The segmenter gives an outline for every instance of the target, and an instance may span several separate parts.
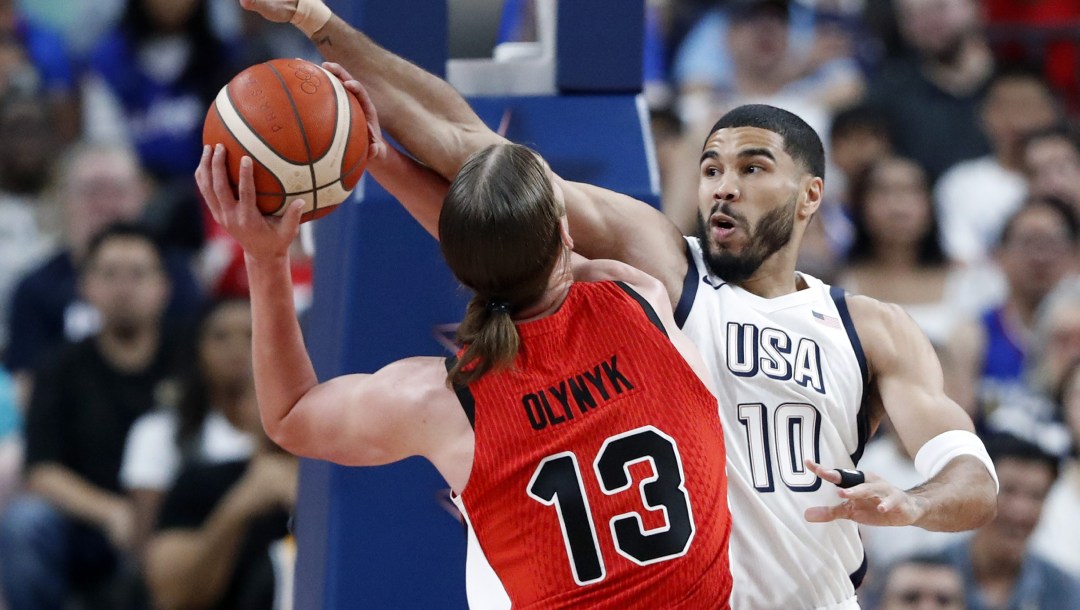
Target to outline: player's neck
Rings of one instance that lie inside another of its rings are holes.
[[[806,287],[802,281],[797,279],[795,271],[795,250],[791,248],[790,245],[777,252],[767,259],[750,278],[736,284],[741,288],[757,296],[764,298],[775,298],[795,292]]]
[[[566,299],[573,281],[573,277],[569,265],[561,262],[556,264],[555,270],[552,274],[544,293],[533,305],[526,307],[513,315],[514,322],[525,322],[549,316],[557,311]]]

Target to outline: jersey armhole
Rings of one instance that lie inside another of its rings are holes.
[[[844,290],[833,285],[830,289],[830,293],[842,322],[858,363],[863,383],[863,388],[861,400],[856,420],[858,435],[858,442],[856,450],[850,457],[854,465],[858,464],[870,435],[870,421],[869,388],[870,380],[866,357],[851,316],[846,299],[847,295]]]
[[[665,337],[669,337],[667,331],[651,304],[636,291],[623,281],[615,281],[614,283],[621,289],[638,303],[650,321],[654,325],[663,333]]]
[[[681,329],[685,324],[694,303],[697,291],[699,279],[699,271],[689,241],[684,239],[685,253],[688,263],[688,268],[683,283],[682,293],[674,311],[674,319],[677,326]]]
[[[475,400],[471,392],[467,386],[460,386],[456,384],[452,384],[453,389],[463,410],[467,417],[471,428],[475,429]],[[454,366],[457,362],[457,355],[449,356],[445,359],[445,366],[448,373]]]

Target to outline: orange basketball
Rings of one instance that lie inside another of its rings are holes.
[[[258,209],[265,214],[282,215],[288,202],[301,198],[306,202],[302,221],[312,220],[328,213],[347,198],[359,180],[366,165],[369,142],[365,116],[356,97],[346,91],[341,81],[320,66],[303,60],[276,59],[247,68],[231,80],[220,92],[209,110],[204,124],[203,142],[210,145],[221,143],[226,147],[230,181],[236,193],[241,158],[244,154],[252,158]]]

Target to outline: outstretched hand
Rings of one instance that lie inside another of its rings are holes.
[[[262,261],[285,256],[298,233],[301,216],[305,204],[303,200],[297,199],[286,204],[286,209],[280,217],[264,215],[257,209],[252,160],[246,156],[241,159],[239,181],[239,200],[234,195],[228,177],[226,162],[227,150],[219,144],[213,147],[205,146],[195,176],[198,187],[215,221],[223,227],[241,245],[248,256]]]
[[[341,65],[333,62],[323,62],[322,67],[341,80],[345,89],[357,98],[364,113],[367,126],[369,141],[368,156],[369,162],[386,158],[387,146],[383,140],[377,112],[375,106],[363,85],[358,81]]]
[[[924,511],[923,505],[916,496],[898,488],[873,473],[865,473],[865,482],[847,489],[838,488],[838,495],[844,501],[837,505],[807,508],[803,517],[809,522],[821,523],[845,519],[869,525],[888,526],[903,526],[915,524],[921,517]],[[825,468],[813,461],[806,460],[805,465],[820,478],[834,485],[841,484],[841,476],[837,470]]]
[[[285,23],[291,20],[296,11],[297,5],[297,0],[240,0],[240,6],[246,10],[254,12],[260,15],[269,21],[280,23]]]

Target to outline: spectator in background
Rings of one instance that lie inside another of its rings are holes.
[[[23,93],[34,92],[40,94],[46,110],[53,120],[56,134],[65,142],[73,141],[79,132],[78,87],[77,71],[67,49],[66,42],[60,34],[37,22],[25,18],[18,10],[16,0],[0,0],[0,38],[18,44],[27,63],[26,67],[32,68],[32,73],[28,72],[18,77]]]
[[[16,401],[15,385],[13,380],[6,370],[0,368],[0,515],[5,509],[8,502],[20,489],[23,458],[22,414]]]
[[[169,282],[160,248],[147,233],[131,225],[116,225],[98,234],[88,247],[80,271],[80,290],[101,316],[101,330],[95,335],[71,346],[39,372],[27,416],[26,447],[27,494],[16,499],[0,519],[0,574],[10,610],[62,608],[72,590],[98,589],[123,572],[133,542],[134,520],[131,503],[122,493],[118,477],[124,442],[133,421],[152,406],[158,385],[173,374],[174,343],[163,330],[163,313],[168,300]],[[122,607],[113,600],[111,607]]]
[[[57,210],[45,193],[57,149],[52,121],[47,107],[38,96],[10,93],[0,99],[0,179],[0,319],[6,320],[12,293],[17,283],[27,271],[41,262],[55,245],[58,227]],[[0,328],[0,350],[7,344],[7,325]]]
[[[905,558],[890,566],[884,580],[880,604],[868,606],[880,610],[966,610],[965,595],[963,578],[956,568],[949,563],[937,557],[921,554]]]
[[[886,123],[873,109],[865,106],[854,106],[840,111],[833,119],[830,131],[828,156],[831,164],[826,172],[829,176],[824,200],[816,215],[816,219],[808,225],[799,254],[799,269],[828,282],[835,282],[854,237],[851,219],[850,191],[853,179],[862,175],[873,162],[892,155],[892,146]]]
[[[1068,458],[1046,501],[1041,519],[1032,540],[1032,551],[1051,561],[1075,578],[1080,579],[1080,531],[1077,525],[1077,510],[1080,504],[1080,408],[1080,360],[1074,362],[1065,375],[1057,397],[1062,419],[1068,427],[1071,434],[1072,447]]]
[[[147,193],[147,186],[135,156],[126,149],[114,146],[78,145],[68,153],[59,166],[58,191],[64,208],[65,226],[64,242],[56,254],[28,273],[15,288],[7,321],[9,341],[6,356],[7,368],[20,377],[24,389],[29,380],[31,371],[66,341],[78,341],[97,330],[97,314],[77,293],[77,275],[91,241],[105,228],[115,222],[135,222],[143,215]],[[197,309],[201,300],[199,288],[184,256],[166,250],[165,267],[173,285],[167,314],[172,321],[188,319]]]
[[[1026,357],[1031,342],[1037,310],[1048,294],[1069,274],[1075,272],[1080,245],[1080,227],[1076,216],[1068,205],[1054,199],[1031,199],[1005,221],[995,253],[995,259],[1008,288],[1004,300],[959,325],[950,340],[943,359],[947,393],[971,415],[977,427],[982,428],[986,413],[1018,392],[1024,392]]]
[[[222,42],[212,30],[206,0],[130,0],[119,27],[104,39],[92,54],[89,63],[93,76],[86,94],[110,99],[119,119],[87,116],[88,131],[94,138],[96,127],[118,123],[122,128],[121,136],[133,144],[143,166],[161,187],[148,215],[158,220],[153,226],[163,228],[167,243],[195,250],[204,242],[201,212],[191,176],[201,154],[201,132],[206,111],[220,89],[241,68],[235,62],[239,53],[234,42]]]
[[[1036,58],[1042,63],[1049,81],[1059,90],[1063,92],[1074,111],[1080,110],[1080,41],[1068,28],[1080,24],[1080,3],[1064,0],[983,0],[985,12],[990,23],[1001,27],[997,48],[998,56]],[[1055,29],[1059,30],[1057,35],[1043,37]]]
[[[1044,300],[1037,311],[1034,324],[1034,332],[1028,354],[1028,382],[1035,389],[1050,397],[1060,387],[1065,374],[1074,360],[1080,359],[1080,277],[1072,276],[1062,280]]]
[[[1053,197],[1061,199],[1071,205],[1080,217],[1080,130],[1063,125],[1059,125],[1033,134],[1024,143],[1023,162],[1024,170],[1029,182],[1031,194],[1036,197]]]
[[[985,438],[987,449],[996,466],[1000,485],[997,514],[993,521],[976,531],[969,541],[949,548],[943,556],[958,569],[964,578],[968,609],[973,610],[1024,610],[1030,608],[1051,609],[1080,608],[1080,582],[1028,550],[1029,539],[1040,518],[1045,500],[1058,475],[1058,457],[1047,452],[1037,445],[1006,435]]]
[[[893,154],[893,146],[886,120],[873,108],[862,104],[841,109],[833,116],[829,134],[829,185],[826,185],[826,197],[841,204],[841,209],[849,210],[851,184],[875,161]]]
[[[692,134],[699,134],[719,116],[738,105],[750,103],[766,103],[797,113],[821,134],[826,134],[831,111],[857,102],[863,91],[863,79],[856,65],[849,57],[850,45],[844,33],[830,28],[814,33],[816,49],[800,56],[792,55],[790,35],[791,2],[787,0],[732,0],[726,4],[726,29],[723,34],[724,49],[731,62],[731,74],[720,78],[684,77],[680,84],[681,99],[680,116]],[[715,61],[714,55],[707,60]]]
[[[250,304],[244,298],[214,301],[203,313],[196,329],[192,353],[174,396],[155,410],[140,417],[133,426],[127,438],[120,475],[122,485],[133,500],[136,520],[136,541],[146,541],[156,522],[161,500],[173,484],[183,463],[215,463],[248,459],[255,447],[250,431],[261,424],[250,419],[255,414],[251,348],[252,325]]]
[[[217,463],[187,462],[163,503],[157,531],[147,547],[146,577],[155,605],[161,610],[274,610],[282,600],[275,600],[277,586],[291,576],[291,562],[280,563],[278,550],[287,538],[287,521],[296,499],[298,460],[278,448],[263,434],[254,403],[249,401],[246,430],[260,439],[258,452],[251,459]]]
[[[873,164],[857,181],[852,190],[851,211],[854,229],[854,238],[847,257],[848,269],[838,283],[849,291],[900,305],[912,316],[935,346],[943,345],[971,296],[958,269],[950,261],[942,249],[936,217],[931,201],[927,176],[914,161],[897,157],[888,157]]]
[[[1059,120],[1059,110],[1054,94],[1038,72],[1022,67],[1001,68],[990,82],[981,109],[981,123],[994,151],[991,155],[960,162],[942,176],[935,188],[935,197],[942,222],[943,241],[947,251],[954,260],[966,262],[981,262],[986,258],[1007,217],[1022,204],[1027,190],[1023,172],[1023,142],[1029,135],[1052,126]]]
[[[890,61],[870,84],[868,102],[885,113],[898,152],[919,162],[928,172],[931,182],[958,162],[983,156],[991,150],[979,127],[978,115],[983,92],[994,68],[994,62],[979,15],[977,0],[894,0],[897,18],[903,38],[911,48],[912,56]]]

